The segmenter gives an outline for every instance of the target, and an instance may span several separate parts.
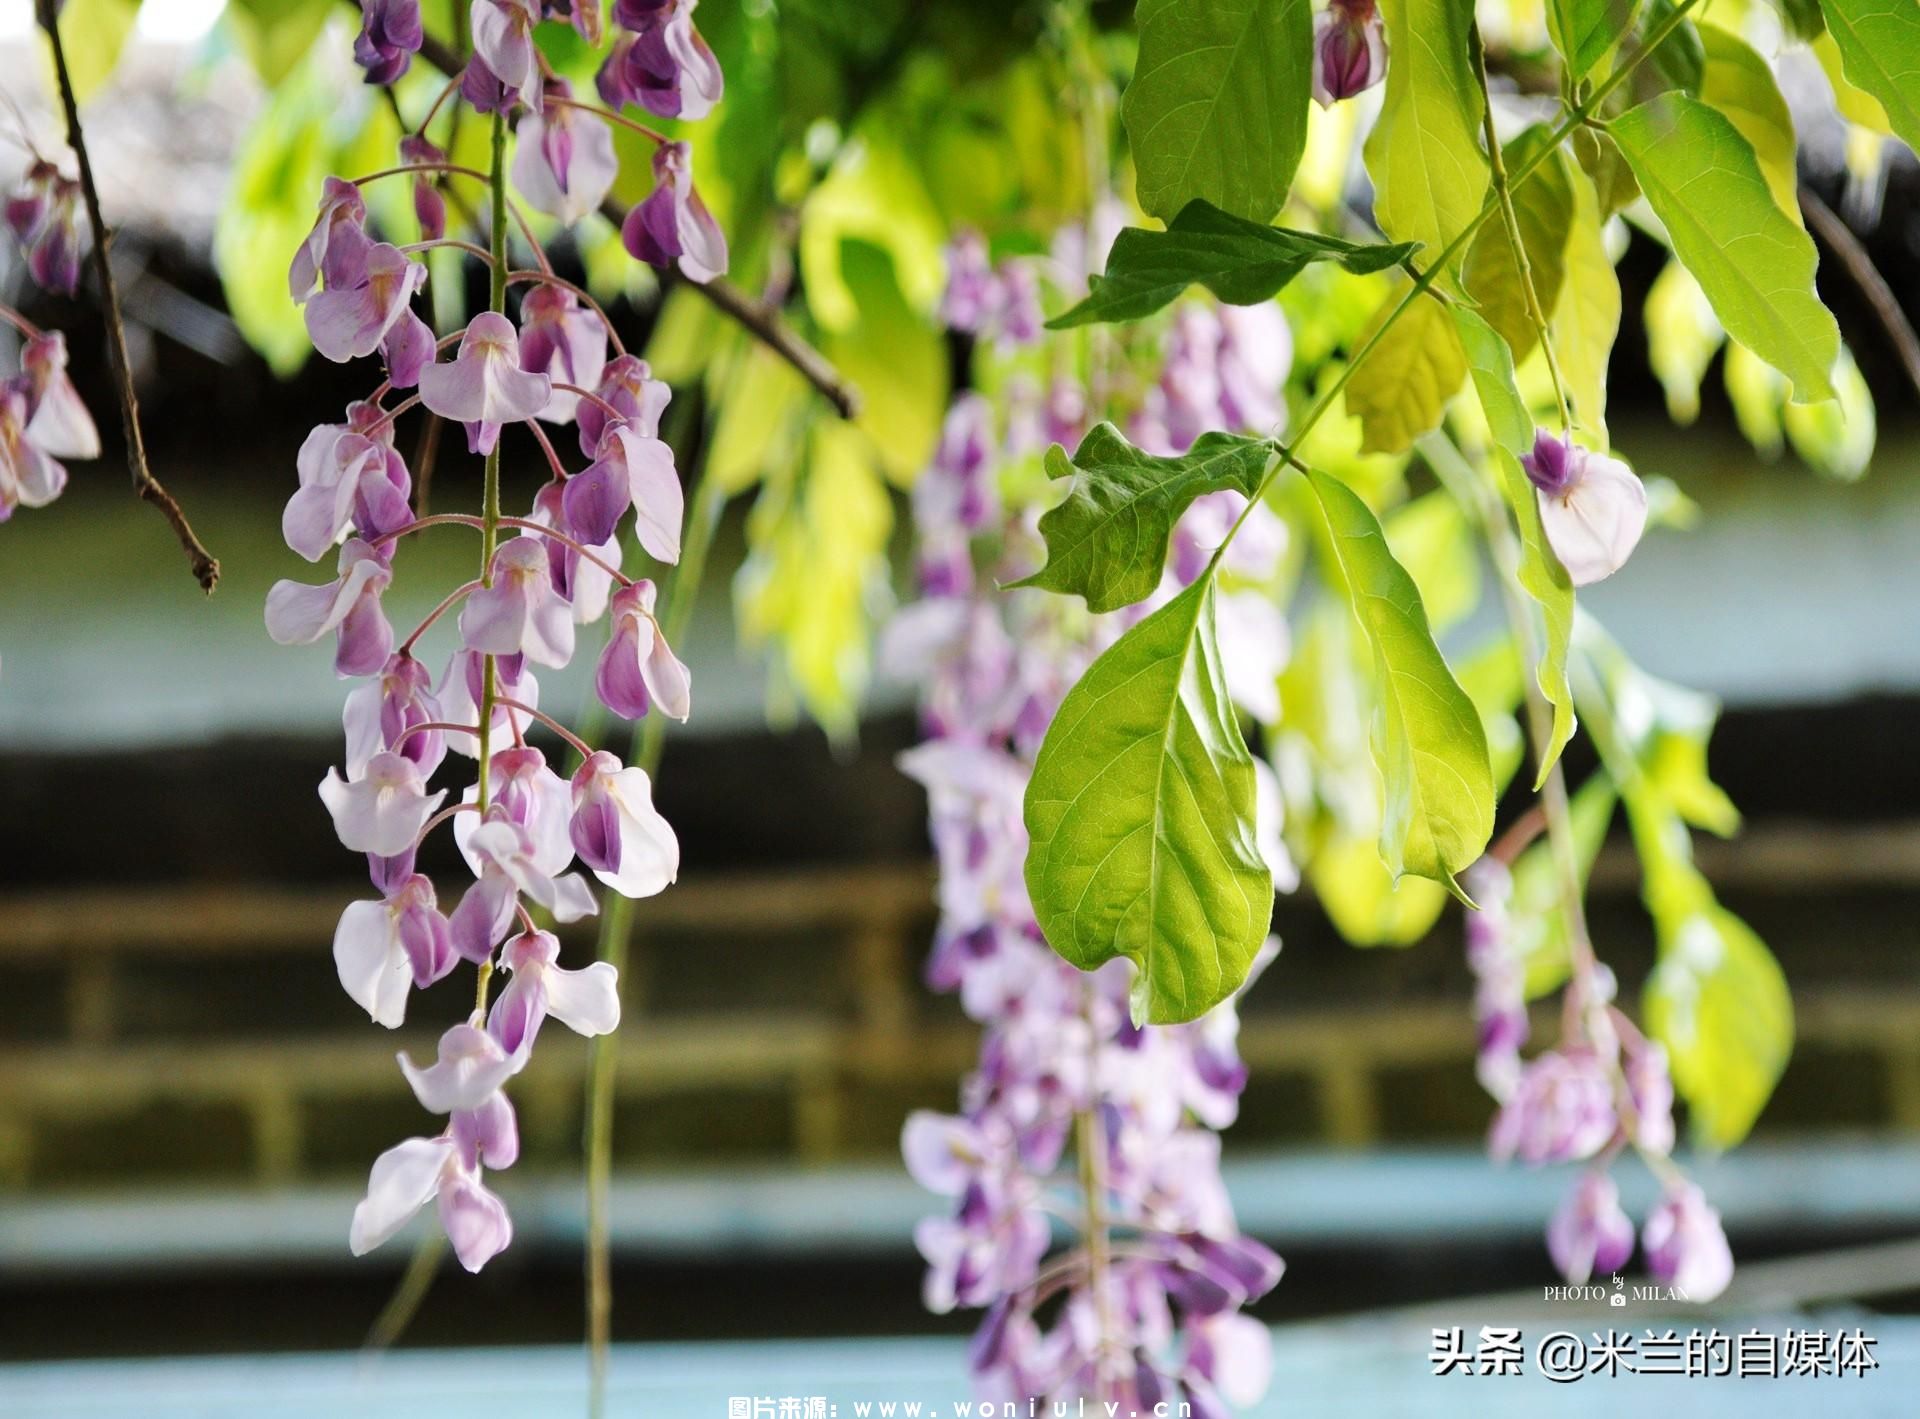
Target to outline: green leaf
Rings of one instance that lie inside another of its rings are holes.
[[[1104,652],[1063,701],[1037,757],[1025,800],[1025,821],[1031,840],[1025,876],[1037,920],[1057,953],[1087,971],[1121,955],[1134,961],[1133,1014],[1142,1022],[1165,1023],[1196,1019],[1238,989],[1268,934],[1274,887],[1254,835],[1255,771],[1227,697],[1214,630],[1212,577],[1205,575]]]
[[[1637,98],[1650,99],[1664,92],[1678,90],[1689,95],[1698,95],[1705,59],[1700,33],[1692,19],[1683,17],[1666,32],[1664,39],[1632,76],[1631,87]],[[1673,0],[1647,0],[1642,38],[1666,27],[1674,17],[1678,8]]]
[[[263,83],[270,89],[281,83],[302,60],[339,6],[328,0],[231,0],[224,17]]]
[[[1140,0],[1135,12],[1140,39],[1135,73],[1123,96],[1121,108],[1137,171],[1137,199],[1146,212],[1169,222],[1191,201],[1202,197],[1231,214],[1268,222],[1283,204],[1305,146],[1311,82],[1312,20],[1309,0]]]
[[[845,742],[857,731],[859,707],[869,670],[874,608],[884,594],[888,576],[887,552],[894,512],[867,436],[845,421],[824,417],[812,424],[804,476],[789,467],[764,485],[747,521],[748,556],[734,579],[734,602],[741,640],[749,645],[772,643],[781,684],[834,738]]]
[[[846,290],[855,298],[857,314],[850,325],[822,333],[823,354],[864,394],[853,423],[873,440],[882,467],[897,486],[907,486],[927,465],[933,455],[948,402],[950,371],[945,339],[932,321],[909,305],[895,256],[863,239],[845,239],[840,246],[840,272]]]
[[[1894,133],[1920,153],[1920,9],[1909,0],[1821,0],[1829,33],[1839,52],[1846,79],[1878,100]]]
[[[1746,1136],[1771,1095],[1792,1050],[1794,1023],[1791,996],[1779,964],[1758,936],[1734,914],[1713,903],[1681,918],[1659,921],[1659,959],[1644,988],[1643,1006],[1648,1032],[1667,1046],[1675,1086],[1689,1106],[1692,1132],[1698,1141],[1715,1149],[1735,1146]]]
[[[1607,379],[1611,354],[1618,333],[1621,311],[1620,285],[1601,229],[1604,217],[1592,182],[1582,170],[1569,172],[1574,200],[1565,253],[1566,274],[1559,303],[1552,313],[1553,339],[1577,423],[1604,436],[1606,430]]]
[[[1491,835],[1495,792],[1486,736],[1478,709],[1454,677],[1434,641],[1416,584],[1390,553],[1379,524],[1363,502],[1341,482],[1310,468],[1306,475],[1324,517],[1334,568],[1373,653],[1379,700],[1371,746],[1383,793],[1380,854],[1395,878],[1409,872],[1441,882],[1458,894],[1454,875],[1478,858]]]
[[[1087,433],[1070,461],[1062,447],[1054,444],[1045,457],[1049,477],[1074,479],[1065,500],[1042,515],[1038,527],[1048,547],[1048,562],[1038,571],[1013,585],[1084,596],[1091,610],[1102,613],[1144,600],[1159,585],[1172,527],[1197,496],[1232,489],[1252,498],[1277,450],[1270,441],[1215,432],[1202,435],[1186,454],[1170,457],[1152,456],[1131,445],[1111,423],[1102,423]]]
[[[59,12],[59,24],[69,76],[78,103],[84,104],[111,78],[136,20],[141,0],[69,0]],[[46,59],[47,91],[54,92],[52,49],[44,34],[36,35]],[[35,13],[33,3],[21,7],[25,14]]]
[[[1699,413],[1700,387],[1712,360],[1726,342],[1724,330],[1695,278],[1678,259],[1670,259],[1648,291],[1642,324],[1646,330],[1650,368],[1662,384],[1670,417],[1678,424],[1691,424]]]
[[[1630,26],[1639,7],[1639,0],[1547,0],[1547,23],[1550,36],[1564,60],[1566,82],[1572,83],[1584,78],[1611,50]]]
[[[1411,447],[1417,438],[1438,426],[1447,402],[1458,390],[1466,374],[1466,361],[1451,318],[1439,300],[1422,295],[1401,315],[1354,371],[1345,391],[1348,410],[1361,420],[1363,431],[1362,452],[1400,453]],[[1383,304],[1362,339],[1363,344],[1399,304],[1398,293]]]
[[[1365,163],[1376,187],[1375,218],[1381,229],[1394,240],[1419,242],[1435,259],[1480,214],[1491,175],[1480,141],[1483,107],[1467,45],[1474,14],[1473,0],[1380,0],[1389,53],[1383,107],[1365,146]]]
[[[1560,295],[1565,269],[1565,250],[1575,201],[1568,161],[1555,151],[1512,194],[1514,213],[1541,312],[1552,312]],[[1464,286],[1486,319],[1510,346],[1516,361],[1523,361],[1537,344],[1538,333],[1530,316],[1522,276],[1504,220],[1489,220],[1470,246],[1462,274]],[[1536,124],[1503,146],[1504,164],[1510,173],[1546,143],[1550,133]]]
[[[1367,274],[1396,266],[1414,254],[1415,244],[1359,244],[1313,233],[1272,227],[1224,212],[1201,199],[1187,205],[1165,231],[1128,227],[1116,237],[1103,276],[1095,277],[1088,298],[1047,324],[1055,330],[1091,323],[1138,320],[1168,305],[1193,284],[1201,284],[1227,304],[1249,305],[1271,299],[1312,261],[1335,261],[1354,274]]]
[[[1843,482],[1852,482],[1865,474],[1876,446],[1877,420],[1873,397],[1852,356],[1844,346],[1834,373],[1836,401],[1818,405],[1787,405],[1781,416],[1787,437],[1800,458],[1819,474]]]
[[[1536,426],[1517,387],[1512,351],[1496,330],[1470,308],[1456,304],[1453,308],[1453,317],[1470,373],[1490,429],[1497,443],[1518,458],[1530,453]]]
[[[791,458],[800,420],[809,403],[810,389],[791,365],[762,342],[754,341],[742,350],[730,369],[727,382],[713,405],[715,412],[703,474],[729,495],[741,492],[759,482],[772,466]]]
[[[1665,226],[1677,253],[1699,282],[1727,331],[1789,377],[1800,402],[1833,398],[1829,376],[1839,350],[1838,327],[1813,290],[1817,256],[1812,241],[1776,204],[1749,144],[1726,118],[1700,101],[1670,93],[1614,119],[1610,131],[1632,165],[1646,197]]]
[[[1777,205],[1798,225],[1802,222],[1797,192],[1796,141],[1792,118],[1767,62],[1752,48],[1725,30],[1709,25],[1701,31],[1705,60],[1699,97],[1724,115],[1750,144]]]

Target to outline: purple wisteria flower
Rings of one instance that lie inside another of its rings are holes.
[[[468,72],[478,65],[498,83],[506,102],[517,98],[531,109],[539,108],[542,78],[538,52],[531,33],[541,18],[537,0],[472,0],[470,23],[475,53]]]
[[[1578,1161],[1594,1156],[1613,1138],[1619,1124],[1613,1103],[1613,1072],[1609,1062],[1590,1046],[1580,1045],[1542,1053],[1523,1067],[1514,1091],[1495,1118],[1488,1141],[1493,1155],[1502,1160],[1516,1156],[1530,1164]]]
[[[391,85],[407,72],[413,55],[422,47],[424,36],[419,0],[360,0],[364,24],[354,44],[354,59],[366,72],[366,82],[377,85]]]
[[[616,22],[629,32],[617,42],[595,81],[602,98],[615,110],[634,103],[662,117],[697,120],[708,115],[724,94],[724,82],[720,65],[692,21],[697,0],[616,0],[613,12]]]
[[[492,568],[492,585],[473,591],[459,620],[462,639],[468,649],[493,656],[525,656],[536,664],[561,669],[571,660],[575,642],[575,628],[570,606],[554,590],[545,546],[541,539],[529,535],[510,539],[496,551]]]
[[[32,410],[28,392],[9,383],[0,387],[0,522],[9,519],[16,507],[41,507],[53,502],[66,487],[67,470],[27,433]]]
[[[336,177],[327,178],[317,220],[291,262],[289,272],[289,293],[296,303],[305,303],[323,284],[328,288],[351,288],[363,280],[365,261],[373,243],[364,230],[367,214],[364,198],[359,187]]]
[[[581,453],[589,458],[596,458],[610,419],[624,419],[635,435],[656,438],[660,419],[671,399],[671,389],[663,382],[653,378],[647,362],[633,355],[622,355],[606,363],[595,389],[597,401],[580,400],[575,413]]]
[[[22,371],[11,383],[26,395],[25,436],[42,452],[55,458],[94,459],[101,453],[100,438],[95,423],[66,372],[68,360],[64,336],[59,331],[47,331],[28,337],[21,351]]]
[[[619,172],[611,128],[603,118],[557,100],[570,100],[572,91],[564,81],[555,79],[546,85],[542,109],[523,115],[516,130],[516,153],[512,169],[513,184],[532,207],[570,225],[598,208]]]
[[[411,483],[405,464],[390,443],[356,430],[368,426],[369,405],[355,405],[345,425],[320,425],[310,432],[296,459],[300,487],[286,505],[281,527],[288,546],[310,561],[319,561],[350,528],[368,538],[378,538],[405,526],[412,518],[409,498]]]
[[[359,264],[358,278],[352,285],[329,285],[306,302],[305,316],[308,333],[316,349],[326,358],[340,363],[376,352],[407,313],[413,295],[426,283],[427,269],[388,243],[375,243],[368,248]],[[403,364],[408,357],[403,350],[399,358]],[[412,337],[410,331],[403,333],[403,340]],[[412,372],[418,377],[417,363]]]
[[[642,578],[615,595],[612,604],[612,634],[596,668],[596,692],[604,704],[615,713],[629,719],[643,718],[656,704],[666,716],[684,722],[691,713],[689,672],[669,647],[654,615],[656,590],[652,582]]]
[[[1655,1278],[1695,1302],[1707,1302],[1722,1294],[1731,1280],[1735,1263],[1717,1211],[1707,1204],[1699,1188],[1684,1182],[1671,1186],[1663,1199],[1648,1216],[1641,1239],[1649,1270]]]
[[[1383,24],[1375,0],[1331,0],[1326,9],[1315,17],[1312,74],[1312,96],[1323,108],[1356,95],[1381,82],[1385,75],[1387,57]]]
[[[78,182],[62,173],[54,162],[36,158],[29,166],[19,187],[5,199],[6,222],[24,251],[30,277],[45,290],[71,297],[77,289],[80,275],[81,240],[79,215],[81,190]]]
[[[564,501],[568,520],[590,544],[607,541],[613,527],[630,508],[634,511],[637,539],[650,557],[669,565],[679,560],[684,500],[671,448],[662,440],[642,435],[626,424],[616,424],[605,430],[595,462],[582,473],[568,480]]]
[[[640,898],[658,894],[677,877],[680,845],[670,826],[652,805],[650,780],[642,768],[624,766],[611,754],[600,750],[587,758],[573,777],[569,835],[572,849],[603,884],[627,897]]]
[[[438,184],[438,174],[430,170],[447,162],[447,156],[438,146],[420,134],[407,134],[400,139],[399,152],[403,165],[424,169],[413,180],[413,204],[422,239],[429,241],[441,239],[446,234],[446,205]]]
[[[524,370],[549,376],[551,380],[592,390],[601,380],[607,365],[608,330],[598,313],[582,307],[575,293],[558,285],[539,285],[529,292],[522,306],[519,339],[520,364]],[[555,388],[538,417],[548,422],[563,423],[574,419],[582,398],[571,391]]]
[[[636,258],[663,270],[675,264],[689,280],[704,284],[725,274],[729,263],[726,239],[692,183],[689,147],[686,143],[670,141],[657,146],[653,161],[655,190],[628,213],[621,232],[626,249]]]
[[[393,1029],[403,1023],[410,987],[424,988],[449,974],[455,963],[447,921],[439,911],[432,882],[424,876],[416,874],[405,877],[382,901],[355,901],[344,910],[333,940],[333,956],[342,988],[378,1023]]]
[[[381,606],[381,596],[392,580],[387,558],[361,538],[351,538],[340,548],[337,580],[319,587],[282,579],[269,593],[266,604],[266,624],[270,636],[281,645],[312,644],[331,632],[337,636],[335,668],[342,677],[373,674],[385,664],[393,648],[393,632]]]
[[[1586,1171],[1581,1174],[1550,1221],[1546,1233],[1548,1251],[1556,1267],[1571,1285],[1584,1285],[1592,1276],[1613,1273],[1626,1263],[1634,1248],[1634,1225],[1620,1205],[1618,1187],[1606,1171]]]
[[[410,851],[426,823],[446,797],[445,789],[428,795],[424,777],[415,761],[385,750],[370,759],[359,777],[343,781],[332,767],[318,790],[333,819],[337,836],[346,848],[389,859]]]
[[[1542,523],[1550,544],[1575,586],[1591,584],[1617,572],[1634,550],[1646,526],[1647,502],[1644,484],[1623,461],[1585,449],[1541,430],[1537,431],[1533,450],[1522,460],[1527,475],[1536,488]]]
[[[605,962],[595,962],[580,970],[558,966],[559,942],[550,932],[530,931],[512,939],[501,953],[501,966],[512,974],[510,982],[496,1000],[488,1019],[488,1031],[508,1054],[519,1054],[531,1048],[545,1019],[551,1016],[577,1033],[589,1037],[613,1032],[620,1020],[620,1001],[616,968]]]
[[[503,315],[489,311],[475,315],[464,332],[454,361],[430,364],[418,374],[421,401],[433,412],[466,425],[470,452],[484,454],[492,452],[503,424],[533,419],[545,409],[553,393],[549,375],[521,368],[519,337],[512,323]]]

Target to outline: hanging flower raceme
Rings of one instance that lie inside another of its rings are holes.
[[[631,533],[654,560],[677,561],[684,509],[678,469],[657,428],[670,394],[619,342],[600,307],[552,271],[520,204],[572,225],[600,206],[618,171],[610,124],[634,122],[575,101],[568,85],[549,74],[532,34],[543,18],[569,18],[588,46],[602,44],[598,5],[470,0],[471,58],[400,145],[400,165],[354,181],[328,178],[313,225],[289,263],[288,286],[319,352],[342,363],[379,355],[387,376],[339,422],[314,427],[296,457],[297,484],[282,516],[286,544],[310,562],[334,555],[337,576],[321,586],[283,580],[267,597],[267,631],[283,645],[335,639],[335,671],[362,680],[344,700],[344,765],[329,770],[319,792],[344,848],[364,856],[374,894],[345,906],[333,939],[334,965],[344,992],[379,1025],[400,1027],[414,995],[472,961],[480,970],[474,1014],[446,1031],[433,1064],[398,1058],[403,1077],[444,1129],[399,1143],[376,1159],[350,1232],[356,1254],[384,1243],[431,1201],[463,1265],[475,1271],[510,1242],[513,1224],[483,1173],[512,1166],[520,1154],[517,1118],[506,1094],[550,1016],[586,1036],[619,1025],[619,982],[611,964],[574,965],[543,920],[564,926],[598,912],[594,885],[637,898],[662,892],[678,875],[679,841],[653,804],[649,775],[583,743],[541,709],[536,669],[567,666],[583,630],[613,610],[594,681],[615,713],[689,715],[690,679],[654,620],[654,586],[621,573],[621,542]],[[51,497],[65,477],[54,456],[92,456],[99,442],[64,377],[64,347],[16,323],[32,338],[22,374],[0,386],[0,513]],[[692,3],[626,3],[601,76],[625,75],[620,99],[689,120],[709,111],[722,92],[718,67],[692,24]],[[437,116],[459,105],[517,117],[509,216],[533,250],[533,269],[512,272],[490,229],[451,237],[449,188],[478,176],[427,135]],[[653,258],[705,280],[725,269],[726,243],[691,185],[686,145],[659,141],[656,192],[631,221]],[[468,451],[489,459],[482,510],[419,515],[414,477],[396,448],[396,423],[415,407],[465,426]],[[405,640],[397,640],[383,604],[408,538],[441,526],[478,532],[484,551],[474,580],[450,588]],[[470,250],[483,239],[505,298],[445,342],[414,308],[430,247]],[[419,0],[364,0],[355,54],[371,84],[392,84],[424,43]],[[51,271],[72,245],[71,191],[52,169],[33,174],[7,215]],[[523,424],[548,455],[553,476],[518,515],[499,506],[498,449]],[[421,240],[401,247],[372,230],[363,185],[387,177],[409,181]],[[415,866],[426,838],[448,824],[471,880],[445,892]],[[578,424],[579,458],[564,461],[535,422]],[[416,651],[424,635],[459,636],[437,680]],[[580,761],[564,778],[529,736],[551,730]]]
[[[1586,951],[1576,956],[1565,1002],[1566,1031],[1560,1044],[1523,1061],[1521,1051],[1529,1032],[1525,998],[1526,968],[1514,941],[1512,875],[1503,862],[1490,856],[1469,869],[1464,884],[1479,908],[1467,914],[1467,959],[1477,979],[1475,1010],[1480,1032],[1479,1080],[1500,1103],[1487,1140],[1494,1158],[1540,1165],[1574,1162],[1586,1163],[1548,1223],[1545,1242],[1555,1267],[1574,1285],[1625,1266],[1634,1249],[1634,1230],[1609,1169],[1627,1147],[1636,1150],[1666,1185],[1666,1199],[1649,1214],[1642,1234],[1648,1267],[1657,1279],[1698,1302],[1716,1297],[1732,1276],[1733,1262],[1718,1216],[1672,1160],[1674,1094],[1665,1048],[1644,1035],[1613,1002],[1612,973]]]
[[[1267,1330],[1238,1311],[1278,1283],[1281,1259],[1238,1231],[1219,1173],[1217,1129],[1233,1121],[1245,1078],[1232,1002],[1190,1026],[1135,1028],[1127,1001],[1131,967],[1121,960],[1084,975],[1049,950],[1034,919],[1021,870],[1028,846],[1021,807],[1034,752],[1070,683],[1143,607],[1090,620],[1051,597],[998,591],[1032,553],[1031,507],[1007,506],[999,474],[1050,435],[1077,439],[1090,416],[1083,388],[1063,376],[1053,389],[1003,408],[978,393],[958,399],[913,498],[923,599],[901,611],[883,639],[883,663],[921,690],[925,739],[900,765],[927,789],[941,916],[926,977],[984,1027],[979,1067],[963,1081],[959,1114],[915,1113],[903,1131],[902,1150],[912,1175],[951,1205],[916,1228],[930,1309],[983,1308],[969,1358],[980,1397],[997,1405],[1112,1404],[1146,1414],[1162,1403],[1213,1416],[1261,1398],[1270,1366]],[[955,252],[947,311],[998,337],[980,348],[1016,350],[1019,327],[1006,319],[1025,287],[985,265],[984,250],[963,242]],[[1050,1257],[1053,1214],[1079,1163],[1093,1176],[1102,1244],[1089,1236]],[[1245,502],[1194,507],[1175,533],[1173,594],[1182,568],[1201,567]],[[1243,590],[1275,570],[1283,540],[1241,539],[1252,551],[1235,573]],[[1275,662],[1221,620],[1222,658]],[[1270,815],[1262,831],[1282,880],[1293,877]],[[1262,397],[1276,408],[1284,364]],[[1220,359],[1218,333],[1194,357]],[[992,549],[1000,560],[976,568],[975,555]]]

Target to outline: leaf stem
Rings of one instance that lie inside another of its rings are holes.
[[[220,565],[199,540],[177,500],[153,475],[148,464],[120,305],[109,254],[110,235],[104,219],[59,27],[57,0],[36,0],[36,16],[49,40],[67,129],[67,140],[76,157],[84,203],[92,235],[92,258],[100,291],[112,367],[116,383],[130,474],[136,496],[156,507],[172,529],[189,562],[191,572],[205,593],[212,594],[220,578]]]

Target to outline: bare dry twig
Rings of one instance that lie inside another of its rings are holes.
[[[37,20],[49,38],[67,127],[67,140],[75,155],[93,242],[92,258],[100,291],[114,376],[116,381],[130,472],[137,497],[156,506],[173,530],[189,560],[191,572],[205,592],[212,594],[220,577],[220,564],[199,541],[178,502],[154,476],[148,467],[123,322],[109,256],[109,233],[104,220],[58,25],[56,0],[36,0]]]

